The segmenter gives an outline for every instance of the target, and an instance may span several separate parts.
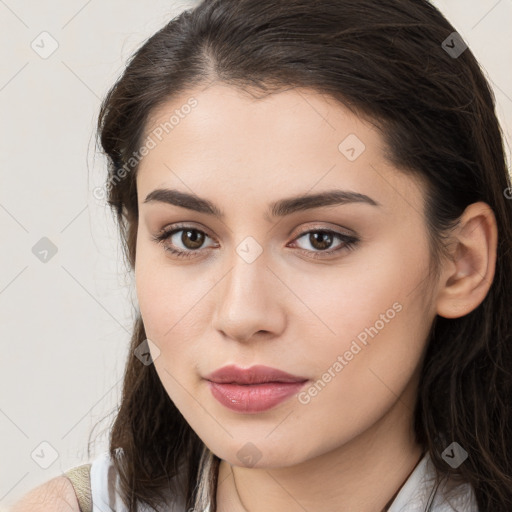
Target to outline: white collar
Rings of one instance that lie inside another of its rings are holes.
[[[401,488],[387,512],[452,512],[456,510],[463,512],[479,512],[473,490],[469,483],[460,483],[453,480],[443,480],[436,491],[435,486],[436,469],[428,451],[417,465]]]
[[[455,483],[451,480],[442,482],[437,490],[434,490],[436,470],[431,460],[428,451],[417,465],[401,488],[387,512],[452,512],[456,510],[460,512],[479,512],[473,490],[469,483]],[[203,511],[210,512],[210,504]]]

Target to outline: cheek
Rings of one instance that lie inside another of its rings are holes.
[[[350,334],[340,336],[336,342],[321,346],[320,351],[312,351],[309,356],[310,365],[318,370],[316,378],[297,398],[300,405],[297,414],[297,424],[303,424],[307,433],[314,433],[314,427],[308,428],[310,418],[315,418],[315,424],[324,425],[323,437],[326,444],[323,448],[328,449],[340,443],[345,443],[383,417],[396,401],[400,401],[404,414],[414,409],[415,390],[408,387],[419,365],[425,344],[426,331],[419,325],[414,325],[413,318],[416,312],[397,302],[388,309],[375,308],[378,315],[372,315]]]
[[[376,323],[379,331],[389,330],[391,324],[409,323],[413,327],[429,308],[421,285],[425,283],[428,272],[428,247],[420,240],[417,244],[409,246],[400,241],[398,237],[392,238],[388,236],[357,252],[357,250],[338,265],[331,268],[316,268],[308,272],[293,272],[283,267],[281,273],[285,282],[292,284],[294,294],[300,299],[291,314],[300,322],[308,321],[308,331],[317,331],[319,340],[330,344],[345,343]],[[360,337],[364,342],[364,334]]]
[[[138,302],[147,337],[157,344],[162,353],[169,357],[169,364],[178,361],[182,362],[187,360],[187,355],[198,349],[197,345],[203,338],[205,313],[203,308],[208,299],[205,294],[212,286],[209,279],[205,274],[205,281],[200,277],[197,270],[192,266],[182,266],[169,262],[166,257],[151,247],[144,247],[141,243],[140,251],[137,255],[135,270],[135,283]]]
[[[417,365],[426,341],[432,317],[426,305],[422,285],[427,277],[428,249],[420,242],[413,248],[405,248],[395,242],[375,245],[370,253],[361,253],[356,263],[335,269],[331,274],[320,277],[304,276],[295,282],[294,292],[303,299],[309,309],[297,327],[297,332],[302,334],[304,357],[308,358],[311,370],[321,381],[315,395],[326,382],[334,394],[326,393],[324,397],[325,401],[337,400],[335,388],[343,395],[344,405],[360,406],[363,400],[371,402],[383,393],[389,393],[385,386],[399,391],[407,382]],[[347,398],[343,393],[343,388],[352,390]]]
[[[189,300],[190,296],[183,287],[181,283],[172,277],[174,273],[168,270],[162,269],[157,265],[147,265],[141,262],[136,269],[136,285],[138,301],[142,318],[148,338],[153,339],[161,345],[163,341],[173,336],[187,321],[187,305],[190,310]]]
[[[194,282],[190,276],[185,279],[181,272],[157,261],[151,262],[141,257],[136,264],[135,278],[139,306],[147,338],[151,340],[158,348],[158,357],[152,352],[155,368],[165,390],[179,410],[190,414],[198,403],[190,400],[190,396],[196,394],[197,376],[196,376],[198,360],[197,356],[200,352],[199,341],[204,338],[198,330],[197,316],[199,311],[197,303],[202,295],[199,290],[190,290],[189,284]]]
[[[162,349],[162,342],[165,332],[172,332],[172,327],[174,323],[175,306],[176,300],[172,295],[178,295],[175,282],[173,282],[171,273],[162,266],[162,259],[156,257],[157,252],[146,242],[141,242],[141,235],[139,231],[137,246],[137,255],[135,265],[135,283],[138,302],[147,337],[155,342]]]

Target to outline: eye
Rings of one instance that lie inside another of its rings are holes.
[[[185,226],[187,225],[176,227],[175,225],[173,229],[165,229],[152,238],[153,240],[162,244],[165,250],[180,258],[187,257],[192,257],[196,255],[192,254],[200,251],[199,250],[203,244],[206,238],[210,238],[205,232],[191,226]],[[177,244],[181,244],[185,248],[180,248]],[[165,243],[168,239],[172,244]],[[180,233],[182,234],[176,237]]]
[[[207,238],[211,238],[203,231],[189,225],[175,226],[172,227],[164,229],[152,238],[155,242],[162,244],[165,250],[179,258],[190,258],[195,256],[204,250],[203,244]],[[303,233],[295,239],[293,243],[304,238],[306,242],[313,249],[308,249],[300,248],[300,250],[308,255],[308,257],[317,258],[329,257],[345,249],[352,250],[359,241],[358,237],[326,229],[313,229]],[[341,240],[341,245],[337,248],[333,250],[328,250],[333,244],[334,239]],[[178,247],[180,243],[183,247]]]
[[[308,244],[313,250],[303,250],[303,252],[310,253],[307,255],[316,258],[320,258],[329,257],[345,249],[352,250],[360,240],[357,237],[334,231],[325,229],[313,229],[305,232],[294,240],[298,241],[304,238],[307,246]],[[333,244],[334,239],[337,239],[341,241],[341,245],[337,248],[333,250],[328,250]]]

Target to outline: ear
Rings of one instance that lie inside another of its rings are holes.
[[[459,225],[455,229],[452,235],[454,241],[450,260],[445,266],[437,298],[437,314],[446,318],[456,318],[464,316],[478,307],[484,299],[491,286],[495,272],[497,245],[497,223],[492,209],[487,203],[477,202],[468,206],[461,216]]]

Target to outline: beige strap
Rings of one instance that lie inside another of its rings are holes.
[[[91,493],[90,472],[91,464],[85,464],[72,468],[63,474],[69,478],[74,488],[81,512],[92,512],[92,498]]]

